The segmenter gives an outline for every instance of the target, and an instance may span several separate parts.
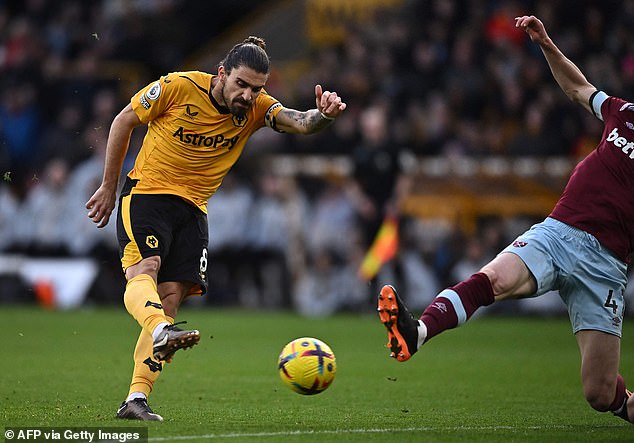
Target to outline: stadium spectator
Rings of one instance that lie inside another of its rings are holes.
[[[41,147],[36,156],[31,156],[31,163],[34,163],[34,169],[38,170],[51,159],[56,157],[63,158],[68,162],[71,169],[83,160],[85,160],[89,152],[85,147],[82,138],[77,136],[84,130],[84,124],[83,117],[85,114],[81,106],[75,102],[65,102],[58,110],[57,118],[52,124],[48,124],[44,129],[41,136]]]
[[[20,206],[17,219],[21,222],[16,224],[15,231],[16,237],[21,244],[21,250],[33,256],[51,256],[62,257],[68,255],[67,238],[75,233],[68,230],[73,216],[68,205],[68,184],[69,166],[64,158],[52,158],[45,166],[42,176],[32,176],[32,189]]]
[[[163,419],[149,408],[147,398],[165,362],[171,361],[177,350],[194,346],[201,338],[198,330],[181,330],[174,322],[179,306],[188,295],[201,295],[207,291],[208,239],[207,203],[239,156],[250,136],[264,125],[283,133],[312,134],[329,126],[347,106],[335,92],[323,91],[321,85],[315,85],[315,108],[302,112],[287,108],[263,90],[271,68],[263,39],[251,36],[232,48],[223,59],[214,75],[199,71],[171,73],[141,89],[114,119],[107,144],[103,179],[100,186],[86,204],[89,218],[101,228],[106,226],[114,209],[120,174],[133,129],[146,124],[148,131],[135,163],[120,194],[117,227],[122,263],[127,282],[124,298],[126,308],[142,327],[134,354],[135,367],[128,396],[116,413],[119,418],[159,421]]]
[[[546,109],[538,103],[533,102],[529,105],[525,112],[525,120],[521,129],[508,141],[508,154],[511,156],[526,156],[568,155],[570,152],[561,152],[561,148],[565,148],[553,134],[548,132],[544,121],[547,117]]]
[[[240,297],[244,305],[254,307],[291,307],[291,290],[296,277],[300,272],[304,259],[304,227],[307,220],[307,201],[302,191],[298,189],[293,177],[284,177],[268,171],[263,171],[258,179],[257,192],[249,215],[246,241],[250,267],[249,276],[241,282],[243,289]]]
[[[557,288],[566,306],[581,355],[581,379],[586,400],[596,411],[609,411],[630,423],[634,422],[634,401],[619,370],[621,336],[624,313],[624,295],[627,282],[627,264],[633,249],[634,228],[630,222],[634,216],[634,205],[626,190],[633,186],[634,166],[632,162],[634,138],[634,105],[620,98],[608,95],[591,84],[577,66],[563,54],[547,33],[542,22],[532,15],[515,18],[516,27],[525,31],[533,42],[541,49],[556,82],[569,98],[603,122],[606,127],[597,148],[577,166],[550,216],[521,235],[477,273],[438,294],[417,321],[390,285],[383,286],[378,299],[379,316],[387,331],[391,356],[400,361],[407,361],[424,343],[445,330],[459,326],[469,319],[478,308],[503,300],[539,296]]]
[[[82,214],[85,203],[99,185],[103,176],[104,161],[106,153],[107,127],[85,129],[82,145],[91,147],[87,150],[93,154],[83,161],[70,173],[68,199],[70,209],[72,213]],[[84,216],[73,218],[67,228],[72,234],[69,239],[68,246],[72,255],[81,256],[91,255],[101,246],[118,250],[114,226],[109,225],[100,230],[95,230],[93,224]]]
[[[334,250],[324,248],[312,251],[309,255],[309,266],[299,279],[295,293],[293,305],[297,312],[307,317],[325,317],[341,311],[355,311],[364,310],[367,302],[367,291],[363,285],[359,285],[355,266],[348,260],[344,260],[342,256]]]
[[[236,304],[239,299],[239,286],[244,284],[247,279],[245,274],[249,274],[247,261],[249,243],[247,239],[250,213],[254,200],[254,196],[251,189],[240,176],[232,172],[226,176],[221,187],[208,202],[208,220],[210,236],[209,241],[209,279],[214,282],[213,287],[209,289],[209,302],[213,304]]]
[[[308,216],[304,234],[306,247],[309,254],[313,254],[324,250],[333,251],[348,261],[352,245],[358,242],[358,228],[356,224],[356,215],[351,201],[345,190],[345,185],[335,178],[323,183],[323,187],[318,192],[310,207],[310,215]]]

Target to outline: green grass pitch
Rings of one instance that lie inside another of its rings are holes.
[[[174,363],[167,365],[149,401],[154,410],[165,417],[164,423],[140,423],[149,429],[149,441],[211,441],[358,442],[377,441],[562,442],[634,441],[634,427],[617,418],[591,410],[584,400],[580,386],[578,349],[566,318],[548,319],[482,316],[457,329],[436,337],[406,364],[388,358],[385,333],[376,315],[340,315],[325,319],[306,319],[290,313],[183,307],[179,316],[203,334],[200,344],[191,350],[177,352]],[[131,368],[131,354],[139,328],[123,308],[52,312],[36,308],[3,306],[0,310],[3,358],[0,375],[0,423],[4,426],[64,426],[97,427],[140,426],[137,422],[115,420],[114,413],[127,392]],[[290,391],[279,379],[276,369],[277,356],[287,341],[302,336],[315,336],[329,344],[337,356],[338,372],[332,387],[317,396],[302,396]],[[634,321],[625,321],[621,371],[634,387],[634,353],[628,351],[634,338]]]

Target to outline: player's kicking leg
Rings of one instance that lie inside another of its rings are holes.
[[[408,360],[417,350],[420,343],[424,342],[426,333],[425,325],[421,321],[414,319],[412,315],[399,297],[394,287],[387,285],[381,289],[378,299],[378,313],[381,321],[387,329],[388,337],[387,347],[391,350],[390,356],[402,362]]]
[[[468,279],[440,292],[422,314],[419,320],[414,319],[392,286],[383,286],[378,301],[378,310],[381,321],[385,326],[388,332],[388,346],[391,350],[391,356],[401,362],[409,359],[418,349],[422,344],[445,330],[457,327],[465,323],[479,307],[491,305],[495,299],[491,282],[488,276],[483,271],[473,275]],[[502,263],[508,263],[508,257],[503,259],[495,259]],[[526,271],[527,279],[530,274]],[[520,258],[515,259],[521,263]],[[512,254],[502,254],[508,256]]]

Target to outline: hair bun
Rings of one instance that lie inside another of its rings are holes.
[[[243,42],[243,44],[253,44],[263,49],[266,49],[266,45],[265,40],[261,38],[256,36],[248,36]]]

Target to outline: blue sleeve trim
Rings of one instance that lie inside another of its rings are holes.
[[[601,111],[601,106],[609,96],[605,92],[597,90],[590,96],[589,103],[591,108],[594,114],[599,120],[603,121],[603,117]]]

